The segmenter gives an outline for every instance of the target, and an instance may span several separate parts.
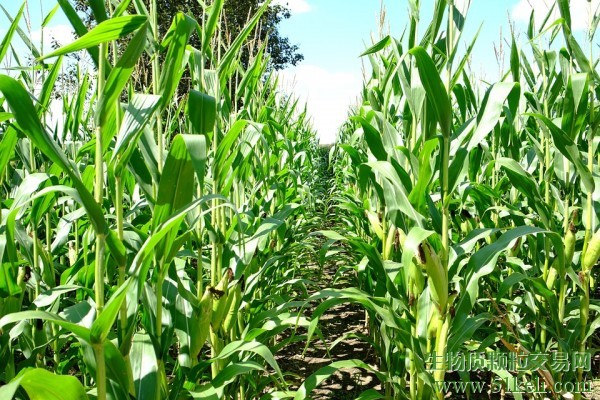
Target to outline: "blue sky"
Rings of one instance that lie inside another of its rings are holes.
[[[378,34],[379,18],[382,2],[385,7],[391,34],[397,37],[401,35],[408,22],[408,0],[320,0],[272,0],[273,2],[287,5],[292,10],[292,17],[281,24],[281,33],[299,46],[305,60],[295,68],[287,69],[281,74],[284,88],[295,93],[306,102],[321,141],[327,143],[333,142],[338,128],[346,118],[348,107],[355,103],[361,87],[363,61],[358,56],[372,43],[371,37]],[[505,39],[510,37],[509,17],[513,22],[520,44],[526,47],[524,31],[533,5],[539,18],[554,0],[471,0],[462,46],[472,39],[482,23],[482,29],[473,53],[472,69],[479,78],[494,81],[498,75],[498,64],[495,56],[494,45],[499,46],[501,30]],[[41,43],[42,33],[39,28],[44,17],[56,4],[56,0],[29,0],[28,9],[32,28],[29,34],[35,43]],[[44,32],[44,47],[48,48],[52,36],[64,45],[72,39],[72,29],[60,8]],[[575,30],[581,30],[586,28],[588,9],[587,0],[571,0],[571,11]],[[429,21],[432,11],[433,0],[421,0],[423,25]],[[12,15],[16,14],[22,3],[14,0],[0,0],[0,4]],[[0,10],[0,38],[7,31],[9,22]],[[600,6],[600,0],[592,0],[591,4],[594,9]],[[454,0],[459,5],[470,0]],[[21,27],[27,29],[22,22]]]
[[[293,16],[282,24],[281,31],[293,43],[298,44],[305,59],[298,67],[287,70],[283,73],[288,87],[293,87],[294,91],[308,102],[308,109],[312,116],[322,142],[329,143],[334,141],[337,129],[344,120],[349,105],[354,102],[360,90],[362,79],[362,62],[359,56],[371,42],[371,33],[377,34],[381,5],[380,0],[276,0],[287,5],[293,10]],[[509,18],[513,23],[521,45],[525,44],[525,33],[532,5],[540,16],[552,1],[548,0],[471,0],[462,47],[466,46],[466,40],[471,40],[475,35],[479,26],[484,24],[473,52],[473,72],[482,79],[495,80],[499,74],[494,48],[500,44],[500,31],[505,38],[510,38]],[[383,0],[392,35],[399,37],[408,23],[408,0]],[[587,0],[571,0],[573,19],[576,29],[584,29],[586,25],[588,5]],[[422,20],[425,25],[430,19],[434,0],[422,0]],[[598,8],[600,0],[592,0],[592,6]],[[505,52],[511,50],[505,45]]]

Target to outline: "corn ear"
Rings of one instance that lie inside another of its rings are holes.
[[[510,257],[518,257],[520,252],[521,248],[522,241],[521,238],[517,238],[517,239],[512,247],[510,248],[509,253]]]
[[[200,302],[199,311],[197,335],[193,339],[191,352],[192,356],[197,357],[208,337],[213,310],[213,296],[209,287],[207,288]]]
[[[405,232],[401,228],[397,228],[397,234],[396,232],[397,238],[396,237],[397,243],[397,247],[399,247],[399,249],[404,250],[405,242],[407,237]]]
[[[565,250],[565,264],[567,267],[571,265],[575,251],[576,237],[575,238],[576,229],[574,225],[570,224],[569,228],[566,233],[564,242]]]
[[[444,269],[438,256],[428,242],[424,241],[419,246],[419,256],[421,264],[423,264],[426,270],[429,280],[429,286],[432,299],[438,306],[443,315],[445,314],[448,300],[448,280],[446,272]]]
[[[223,276],[221,280],[218,284],[214,289],[213,293],[215,296],[212,309],[213,311],[211,319],[211,325],[216,332],[220,327],[226,312],[227,312],[228,300],[228,286],[232,273],[229,269]]]
[[[230,301],[229,307],[222,326],[224,332],[227,333],[232,329],[233,323],[237,322],[237,315],[241,300],[242,297],[241,284],[238,282],[229,297]]]
[[[553,263],[548,272],[546,279],[546,285],[548,289],[552,290],[555,284],[558,274],[558,272],[554,265],[556,264],[554,263]]]
[[[373,212],[369,211],[365,211],[365,213],[370,223],[373,234],[374,232],[380,240],[383,240],[383,237],[384,233],[382,227],[381,222],[377,214]]]
[[[428,324],[428,336],[431,338],[435,338],[437,334],[439,324],[441,324],[441,315],[439,309],[436,307],[431,307],[432,311],[431,317]]]
[[[390,260],[391,258],[394,243],[395,237],[395,233],[396,229],[392,223],[388,232],[386,239],[385,254],[383,255],[385,260]]]
[[[590,241],[588,245],[585,253],[583,257],[582,267],[584,272],[588,272],[594,267],[600,257],[600,230],[598,230],[593,236]]]
[[[77,261],[78,256],[72,243],[70,242],[69,241],[68,250],[68,257],[70,264],[68,265],[74,265]]]
[[[415,293],[420,293],[423,291],[425,283],[425,278],[421,270],[416,266],[414,262],[411,262],[409,266],[409,279],[414,285],[415,289]]]
[[[460,223],[461,229],[461,233],[462,231],[463,235],[467,235],[469,233],[469,229],[470,227],[467,221],[463,221]]]

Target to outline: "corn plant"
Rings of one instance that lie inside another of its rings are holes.
[[[410,22],[402,38],[383,37],[363,54],[372,66],[372,76],[364,84],[361,103],[352,111],[339,136],[333,159],[337,171],[338,205],[351,227],[343,232],[322,231],[329,247],[341,241],[357,255],[353,270],[357,287],[340,290],[328,289],[312,296],[324,301],[314,313],[313,329],[322,313],[335,304],[352,301],[366,307],[370,336],[365,338],[379,354],[379,368],[386,397],[420,399],[443,398],[442,383],[450,367],[447,355],[472,352],[506,352],[515,355],[589,352],[594,348],[589,343],[600,321],[591,292],[597,287],[592,268],[597,264],[598,208],[597,72],[593,46],[599,11],[594,11],[587,37],[589,51],[584,51],[571,30],[570,5],[565,1],[555,2],[562,18],[553,22],[548,15],[539,27],[532,16],[527,33],[530,57],[511,36],[510,67],[495,84],[483,87],[468,70],[468,61],[477,37],[467,40],[464,52],[460,45],[470,2],[434,1],[433,18],[421,31],[420,1],[410,1]],[[551,389],[556,381],[578,383],[591,379],[580,364],[565,372],[547,360],[519,375],[518,380],[533,381],[537,376]],[[490,370],[490,385],[495,378],[508,380],[513,370],[497,367]],[[457,372],[464,382],[474,378],[465,370]],[[549,48],[541,48],[542,38],[549,38]],[[568,394],[549,389],[555,398]]]
[[[274,356],[274,336],[308,322],[289,293],[307,289],[295,270],[283,268],[296,238],[303,236],[304,213],[316,206],[310,192],[316,178],[311,171],[317,146],[314,132],[298,101],[280,96],[276,76],[269,74],[265,44],[249,41],[269,3],[265,2],[236,38],[229,38],[221,17],[223,0],[206,5],[202,22],[184,13],[176,14],[170,29],[161,37],[157,28],[157,1],[89,1],[96,24],[89,31],[68,1],[59,0],[45,20],[49,21],[59,6],[73,26],[77,40],[48,53],[37,49],[21,28],[24,3],[0,46],[0,62],[10,49],[13,36],[19,34],[35,58],[31,68],[14,67],[20,74],[0,75],[0,182],[1,186],[0,251],[0,318],[2,395],[65,399],[95,397],[99,399],[146,398],[250,398],[288,386]],[[79,70],[77,92],[62,97],[64,115],[49,115],[48,109],[65,55],[86,51],[96,70]],[[144,92],[134,93],[142,53],[151,59],[152,85]],[[190,91],[181,97],[176,90],[185,71],[191,76]],[[250,45],[255,56],[245,68],[239,55]],[[192,34],[201,35],[201,49],[187,44]],[[32,75],[42,76],[41,95]],[[54,130],[59,118],[64,131]]]

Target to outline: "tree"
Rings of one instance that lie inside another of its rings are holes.
[[[286,7],[279,5],[272,5],[263,15],[254,33],[253,37],[260,43],[267,43],[266,49],[270,56],[270,69],[281,70],[290,65],[294,66],[305,58],[298,51],[298,46],[290,43],[289,38],[281,36],[278,29],[281,22],[291,16],[290,10]],[[255,14],[263,0],[225,0],[222,18],[222,23],[224,24],[225,40],[232,40],[238,35],[245,25],[249,16]],[[184,12],[202,22],[203,9],[198,0],[157,0],[159,34],[161,38],[168,30],[175,15],[179,12]],[[92,25],[94,21],[87,0],[74,0],[77,10],[82,11],[86,14],[88,24]],[[248,52],[252,49],[257,50],[258,46],[248,47],[247,45],[241,59],[244,68],[252,55]],[[189,42],[198,48],[201,39],[194,35]],[[148,8],[150,0],[144,0]]]
[[[267,40],[267,51],[271,57],[271,67],[276,70],[280,70],[290,65],[294,66],[305,58],[298,51],[298,46],[290,44],[289,39],[281,36],[278,30],[279,23],[284,20],[290,18],[291,14],[289,9],[280,5],[271,6],[264,15],[259,26],[258,39],[262,42]],[[260,1],[254,0],[226,0],[224,8],[224,14],[226,25],[234,38],[244,26],[249,15],[253,15],[258,10]],[[242,62],[245,63],[248,59],[248,53],[242,55]]]

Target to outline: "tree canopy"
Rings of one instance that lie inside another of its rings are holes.
[[[290,65],[294,66],[304,58],[297,45],[290,43],[289,38],[282,36],[279,31],[279,24],[284,20],[290,18],[291,14],[289,8],[279,5],[272,5],[263,15],[252,37],[259,43],[267,43],[266,50],[270,56],[270,69],[280,70]],[[232,40],[238,35],[245,25],[249,16],[254,15],[262,3],[262,0],[225,0],[222,17],[223,31],[225,36],[224,41]],[[202,22],[203,8],[198,0],[157,0],[159,35],[164,35],[168,30],[175,15],[179,12],[184,12]],[[87,14],[89,24],[93,23],[92,13],[86,0],[74,0],[77,9]],[[245,66],[252,55],[249,51],[257,51],[260,46],[247,46],[241,56],[241,62]],[[189,42],[195,46],[200,46],[200,38],[194,35]],[[150,0],[142,0],[148,8]]]

